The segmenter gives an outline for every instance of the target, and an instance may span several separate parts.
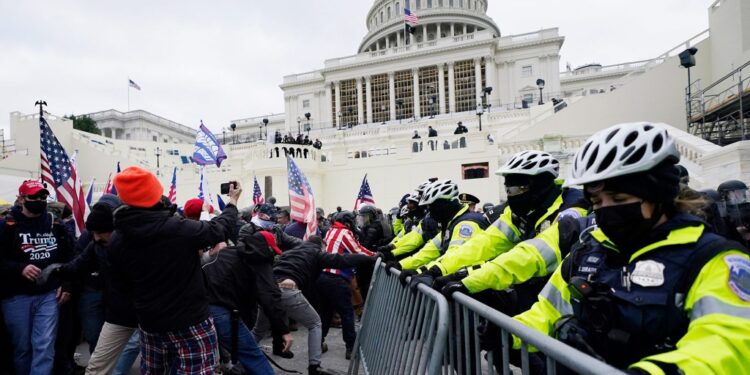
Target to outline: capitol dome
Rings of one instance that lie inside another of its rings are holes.
[[[368,32],[363,39],[359,47],[359,53],[374,51],[391,46],[401,45],[401,40],[404,36],[404,8],[407,8],[418,16],[419,22],[414,33],[411,37],[415,43],[426,42],[447,36],[464,34],[484,30],[490,30],[496,37],[500,37],[500,30],[491,18],[486,15],[487,5],[488,0],[376,0],[367,15],[367,24]]]

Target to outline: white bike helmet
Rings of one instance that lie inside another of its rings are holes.
[[[673,139],[661,125],[644,122],[619,124],[601,131],[591,136],[582,148],[577,152],[572,170],[572,177],[566,181],[566,185],[581,185],[625,175],[648,171],[662,162],[670,159],[675,163],[679,162],[680,156]]]
[[[516,154],[509,159],[506,163],[495,172],[498,175],[505,176],[509,174],[538,175],[545,172],[550,172],[556,179],[559,175],[559,161],[547,152],[532,150],[527,150]]]
[[[450,180],[443,180],[441,181],[437,181],[427,186],[420,200],[419,205],[424,206],[431,204],[438,200],[451,200],[456,199],[459,193],[458,186]]]

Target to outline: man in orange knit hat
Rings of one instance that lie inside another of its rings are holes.
[[[175,207],[164,197],[162,185],[152,173],[139,167],[129,167],[118,174],[113,182],[124,205],[115,212],[115,230],[111,238],[110,258],[113,283],[121,283],[128,288],[135,307],[141,334],[141,372],[145,374],[161,374],[168,371],[186,374],[212,374],[217,346],[216,331],[209,317],[207,292],[201,268],[198,250],[225,241],[234,227],[238,216],[237,201],[241,193],[239,183],[230,187],[229,202],[221,214],[210,221],[187,220],[174,215]]]

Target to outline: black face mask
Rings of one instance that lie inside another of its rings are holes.
[[[43,213],[47,206],[47,202],[45,200],[41,200],[35,201],[26,200],[23,204],[26,209],[31,213],[37,215]]]
[[[462,206],[456,201],[438,200],[429,206],[429,210],[430,216],[438,222],[438,223],[445,224],[451,219]]]
[[[521,217],[525,217],[534,209],[536,204],[536,200],[534,196],[530,191],[517,195],[508,197],[508,203],[513,213]]]
[[[652,219],[645,219],[642,214],[641,207],[642,202],[633,202],[635,203],[624,204],[600,208],[595,210],[596,224],[613,243],[622,251],[628,254],[631,254],[640,248],[642,244],[648,241],[650,233],[656,220],[658,220],[657,209],[653,214]]]
[[[732,205],[727,204],[726,208],[727,214],[732,225],[736,227],[750,227],[750,203],[748,202]]]

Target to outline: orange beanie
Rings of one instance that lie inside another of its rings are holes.
[[[124,204],[134,207],[143,208],[150,208],[157,204],[161,199],[163,192],[163,188],[156,176],[147,170],[136,166],[132,166],[125,169],[116,175],[114,179],[114,183],[118,196]]]

